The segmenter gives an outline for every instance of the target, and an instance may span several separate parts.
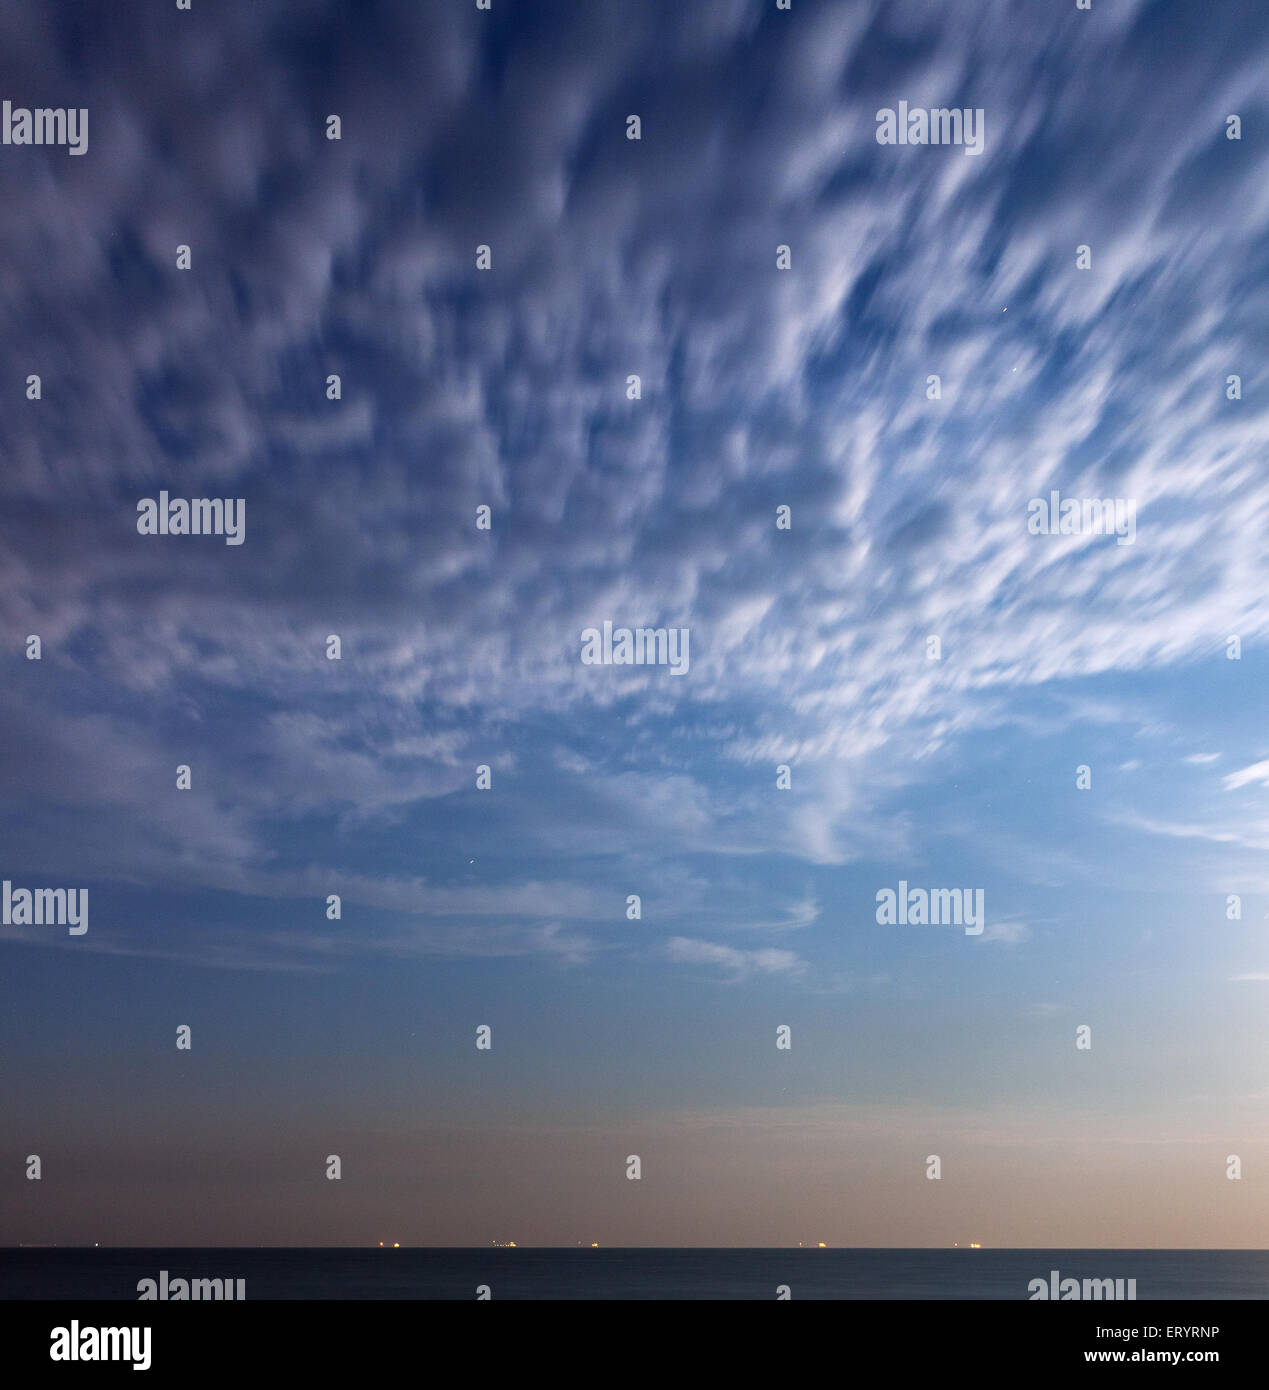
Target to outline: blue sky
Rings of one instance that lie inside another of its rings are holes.
[[[1266,693],[1266,21],[1258,6],[860,3],[564,4],[199,4],[189,13],[82,3],[0,15],[3,96],[89,109],[89,152],[0,146],[4,412],[0,413],[0,869],[16,885],[88,888],[90,931],[0,926],[6,1240],[177,1243],[907,1244],[1263,1246],[1266,1242],[1269,768]],[[690,629],[691,670],[582,665],[581,632],[604,623]],[[136,505],[158,494],[246,499],[246,541],[137,535]],[[984,890],[986,930],[877,924],[875,893],[898,884]],[[898,105],[983,109],[985,150],[878,145],[876,111]],[[1136,537],[1029,534],[1028,501],[1050,495],[1131,500]]]

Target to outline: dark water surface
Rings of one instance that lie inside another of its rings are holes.
[[[1028,1299],[1028,1283],[1058,1270],[1059,1278],[1136,1279],[1136,1299],[1261,1299],[1269,1297],[1269,1252],[1169,1250],[684,1249],[430,1248],[406,1249],[147,1249],[0,1248],[0,1299],[137,1299],[139,1280],[167,1278],[245,1280],[246,1299],[475,1299],[478,1285],[488,1285],[494,1299],[631,1299],[648,1300],[775,1299],[778,1285],[788,1285],[793,1299]]]

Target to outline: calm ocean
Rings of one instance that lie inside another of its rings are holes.
[[[1269,1296],[1269,1252],[1169,1250],[597,1249],[518,1248],[462,1249],[257,1249],[223,1248],[140,1249],[0,1248],[0,1299],[136,1299],[139,1280],[167,1278],[245,1280],[246,1299],[473,1300],[478,1285],[488,1285],[495,1299],[771,1300],[779,1285],[788,1285],[793,1299],[967,1299],[1026,1300],[1029,1282],[1058,1270],[1060,1278],[1135,1278],[1137,1299],[1263,1299]]]

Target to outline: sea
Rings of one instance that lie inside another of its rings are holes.
[[[474,1300],[483,1285],[498,1300],[772,1300],[784,1295],[798,1300],[1029,1300],[1032,1280],[1070,1279],[1135,1279],[1136,1300],[1255,1300],[1269,1298],[1269,1250],[1227,1250],[707,1248],[134,1248],[13,1247],[0,1249],[0,1299],[136,1300],[141,1280],[210,1279],[243,1280],[246,1300]]]

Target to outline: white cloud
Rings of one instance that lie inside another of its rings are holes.
[[[808,967],[794,952],[783,949],[773,948],[745,950],[705,941],[676,937],[667,942],[665,950],[668,959],[679,964],[718,966],[727,972],[732,980],[738,980],[754,975],[771,975],[800,976]]]

